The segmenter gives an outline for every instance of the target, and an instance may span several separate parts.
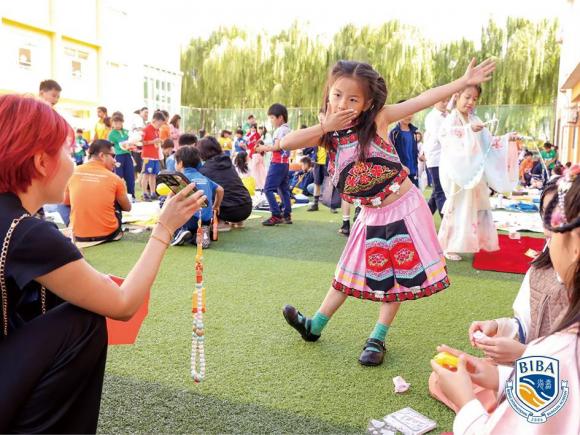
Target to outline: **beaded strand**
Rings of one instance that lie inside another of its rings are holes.
[[[195,262],[196,283],[192,298],[192,312],[193,316],[192,335],[191,368],[191,376],[196,384],[204,381],[206,370],[205,352],[204,343],[205,339],[204,337],[205,333],[203,319],[203,314],[206,310],[205,301],[205,289],[203,286],[203,263],[202,246],[203,236],[201,216],[198,223],[197,236],[197,250]],[[197,366],[199,362],[199,371]]]

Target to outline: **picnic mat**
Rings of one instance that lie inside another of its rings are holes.
[[[519,240],[514,240],[506,235],[499,235],[499,251],[491,252],[481,251],[474,255],[473,264],[474,269],[501,272],[520,274],[525,274],[529,268],[531,263],[537,254],[543,250],[546,241],[542,238],[523,237]]]
[[[108,335],[108,345],[134,344],[137,338],[141,326],[148,313],[149,293],[148,293],[142,305],[133,317],[128,321],[120,321],[107,318],[106,319]],[[115,276],[111,276],[109,277],[119,285],[123,284],[123,279]]]

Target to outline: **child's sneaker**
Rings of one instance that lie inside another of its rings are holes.
[[[143,196],[141,197],[142,201],[147,202],[151,202],[151,198],[150,198],[149,194],[145,193],[141,195]]]
[[[312,203],[307,210],[309,212],[317,211],[319,210],[319,206],[318,203]]]
[[[210,246],[211,242],[210,233],[210,227],[208,226],[202,226],[202,248],[206,249]]]
[[[181,229],[173,239],[171,243],[171,246],[180,246],[193,239],[193,235],[190,231],[185,229]]]
[[[283,223],[286,224],[293,224],[291,216],[287,216],[283,217]]]
[[[262,225],[267,226],[274,226],[282,223],[283,222],[281,217],[273,216],[262,222]]]

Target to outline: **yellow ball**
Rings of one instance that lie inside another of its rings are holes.
[[[157,194],[158,194],[161,196],[166,196],[170,194],[171,193],[171,189],[164,183],[161,183],[157,185],[156,190]]]

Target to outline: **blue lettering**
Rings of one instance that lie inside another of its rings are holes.
[[[547,372],[551,372],[549,373],[554,374],[554,371],[553,364],[551,361],[546,368],[545,371]]]
[[[526,373],[528,371],[527,366],[525,362],[521,362],[519,363],[520,373]]]
[[[537,362],[536,360],[536,371],[542,372],[544,369],[543,362],[542,360],[538,360]]]

